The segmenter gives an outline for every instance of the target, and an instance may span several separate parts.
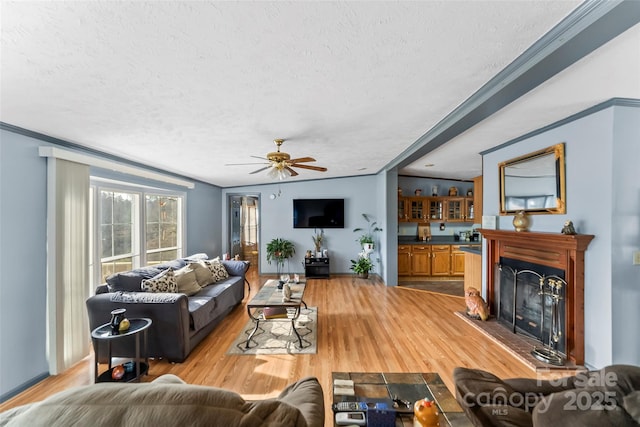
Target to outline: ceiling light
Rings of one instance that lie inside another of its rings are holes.
[[[435,166],[434,164],[430,163],[428,164],[423,165],[426,167],[431,167]]]
[[[271,168],[267,174],[269,178],[283,180],[291,176],[291,172],[285,167],[287,166],[285,162],[274,162]]]

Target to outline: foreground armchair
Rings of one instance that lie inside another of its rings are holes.
[[[142,426],[227,426],[250,427],[260,426],[271,427],[324,427],[324,402],[322,389],[316,378],[308,377],[289,385],[277,398],[250,402],[246,401],[236,393],[218,388],[186,384],[178,377],[168,374],[160,377],[151,383],[101,383],[70,389],[53,395],[43,401],[18,407],[0,414],[0,426]]]
[[[579,372],[575,375],[549,381],[538,379],[501,379],[486,371],[459,367],[454,370],[453,376],[456,392],[456,399],[474,425],[478,427],[493,426],[527,427],[538,426],[590,427],[621,427],[625,426],[636,427],[640,426],[640,367],[627,365],[613,365],[600,370]]]

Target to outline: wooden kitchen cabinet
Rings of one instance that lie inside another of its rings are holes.
[[[436,222],[440,222],[444,221],[445,215],[445,202],[443,198],[428,198],[428,217],[429,221]]]
[[[431,276],[450,276],[451,256],[451,245],[431,245]]]
[[[427,208],[427,198],[423,197],[411,197],[407,200],[409,201],[408,205],[409,221],[416,222],[423,222],[427,220],[426,216]]]
[[[430,276],[432,271],[431,264],[431,245],[414,245],[412,248],[412,275],[417,276]]]
[[[466,198],[465,199],[465,218],[466,222],[474,222],[475,224],[475,203],[474,198],[468,198],[470,197]]]
[[[405,222],[409,221],[409,201],[407,197],[398,197],[398,221],[401,222]]]
[[[406,276],[411,275],[412,268],[411,259],[412,252],[411,245],[398,245],[398,275],[404,275]]]
[[[465,253],[460,248],[468,245],[430,245],[416,244],[404,245],[400,244],[398,247],[398,275],[401,276],[458,277],[465,276]]]
[[[451,245],[451,276],[465,276],[465,252],[460,250],[461,246],[459,245]]]
[[[473,179],[474,183],[474,200],[473,204],[474,208],[474,215],[473,222],[479,224],[482,222],[482,216],[483,208],[482,204],[483,192],[483,176],[479,176]]]
[[[465,221],[465,198],[450,198],[446,200],[446,215],[445,220],[448,222],[461,222]]]

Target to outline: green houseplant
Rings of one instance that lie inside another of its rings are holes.
[[[368,224],[366,228],[360,227],[355,228],[352,232],[363,232],[357,240],[361,245],[363,249],[369,246],[368,249],[372,250],[374,242],[373,234],[376,232],[382,231],[382,228],[377,227],[377,222],[372,220],[372,218],[368,214],[364,213],[362,215],[365,220]]]
[[[370,259],[365,255],[360,255],[357,260],[351,260],[351,265],[350,269],[359,276],[366,279],[369,275],[370,271],[373,271],[374,266]]]
[[[279,277],[285,260],[292,257],[295,253],[295,248],[292,242],[288,240],[280,238],[274,238],[268,243],[266,247],[267,255],[267,261],[270,265],[272,261],[276,261],[277,273]]]

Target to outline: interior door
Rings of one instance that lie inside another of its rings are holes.
[[[229,208],[229,254],[231,258],[238,256],[240,259],[249,261],[257,267],[259,258],[259,197],[254,195],[230,195],[228,204]]]

